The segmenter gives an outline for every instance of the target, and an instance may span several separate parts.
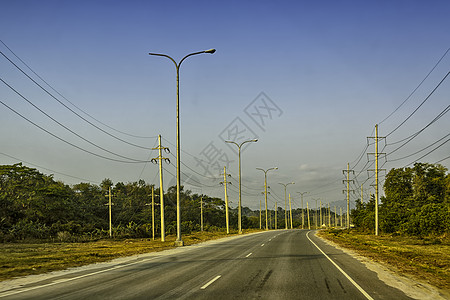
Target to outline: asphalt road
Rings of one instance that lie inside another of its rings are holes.
[[[166,299],[347,299],[410,299],[400,291],[387,285],[378,279],[376,274],[366,268],[362,263],[341,251],[325,243],[315,236],[313,231],[305,230],[279,230],[228,238],[193,246],[184,247],[153,254],[113,265],[101,265],[29,284],[0,293],[0,299]]]

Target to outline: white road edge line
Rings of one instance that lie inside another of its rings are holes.
[[[252,255],[252,253],[248,253],[250,254],[246,255],[246,258]]]
[[[308,231],[306,235],[306,236],[313,245],[330,261],[346,278],[363,294],[366,298],[370,300],[375,300],[364,290],[344,271],[321,249],[310,239],[309,234],[312,231]]]
[[[219,275],[217,276],[201,287],[200,289],[203,289],[201,290],[205,289],[210,285],[221,277],[221,275]]]
[[[10,291],[0,292],[0,298],[22,293],[54,285],[72,281],[83,278],[103,273],[115,270],[116,269],[127,267],[132,265],[142,263],[143,261],[156,259],[158,257],[150,257],[152,258],[145,259],[135,262],[119,265],[113,266],[113,267],[97,271],[74,277],[60,279],[49,283],[48,284],[40,285],[28,288],[19,288],[18,290],[14,290]]]

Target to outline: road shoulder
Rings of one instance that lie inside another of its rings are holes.
[[[410,275],[401,274],[400,272],[393,267],[384,263],[375,262],[368,258],[363,256],[352,250],[341,246],[316,234],[318,232],[315,232],[315,236],[329,245],[334,247],[350,255],[365,265],[370,270],[376,273],[379,279],[389,286],[399,289],[408,296],[415,299],[445,300],[450,298],[450,291],[439,289]]]

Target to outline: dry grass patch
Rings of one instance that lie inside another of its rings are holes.
[[[165,243],[159,240],[143,239],[137,239],[117,240],[111,239],[92,242],[80,243],[12,243],[0,244],[0,281],[16,277],[43,273],[95,263],[108,261],[115,258],[151,252],[161,251],[167,249],[174,248],[175,236],[167,236]],[[190,245],[209,240],[221,238],[228,235],[223,232],[196,232],[198,233],[187,234],[182,237],[185,245]]]
[[[326,238],[344,247],[355,250],[362,255],[370,258],[376,261],[387,263],[404,273],[410,274],[420,279],[425,280],[437,287],[445,289],[450,289],[450,240],[449,236],[420,238],[416,237],[408,237],[388,235],[382,235],[376,236],[357,233],[352,231],[349,233],[343,230],[331,230],[329,231],[320,231],[319,236]]]

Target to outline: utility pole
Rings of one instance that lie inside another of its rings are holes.
[[[260,227],[258,228],[262,229],[262,213],[261,209],[262,211],[261,203],[261,199],[259,199],[259,215]],[[260,193],[263,194],[264,194],[264,192]]]
[[[319,228],[318,227],[318,220],[317,216],[318,212],[318,202],[316,202],[320,199],[311,199],[314,200],[316,205],[315,206],[314,217],[315,229]]]
[[[153,184],[151,188],[152,190],[152,240],[155,240],[155,217],[154,200],[154,186]]]
[[[284,186],[285,196],[285,228],[287,231],[288,227],[288,223],[287,206],[287,202],[286,191],[287,185],[292,184],[296,184],[293,182],[291,182],[286,184],[282,183],[278,183]]]
[[[170,153],[169,149],[165,147],[162,147],[161,142],[161,135],[158,135],[158,140],[159,144],[157,148],[153,148],[152,150],[159,150],[159,155],[157,158],[153,158],[151,161],[156,164],[159,160],[159,164],[160,186],[160,199],[161,221],[161,241],[164,242],[165,240],[165,230],[164,211],[164,201],[163,196],[164,198],[163,185],[163,175],[162,160],[167,161],[165,162],[170,163],[169,159],[162,156],[162,151],[163,149],[166,153]]]
[[[224,166],[224,171],[223,175],[224,177],[224,181],[220,183],[224,185],[225,193],[225,202],[226,218],[226,222],[227,234],[229,234],[230,233],[229,228],[229,209],[227,191],[227,184],[231,184],[231,182],[227,182],[227,176],[230,177],[231,177],[231,175],[227,175],[226,170],[226,166]]]
[[[337,217],[337,211],[336,206],[334,206],[335,214],[334,222],[335,220],[334,225],[336,228],[337,226],[337,222],[338,224]]]
[[[273,167],[266,170],[265,170],[261,168],[255,168],[264,172],[264,176],[265,180],[264,180],[265,198],[265,210],[266,226],[266,230],[268,230],[268,209],[267,196],[268,192],[267,191],[268,187],[267,182],[267,175],[268,171],[272,170],[276,170],[279,168],[277,167]],[[261,213],[260,214],[260,220],[261,218]],[[261,211],[261,207],[260,210]],[[262,227],[261,225],[260,227]]]
[[[291,229],[293,229],[293,225],[292,214],[291,197],[290,192],[289,194],[289,201],[290,217],[290,225]]]
[[[230,143],[235,144],[238,148],[238,163],[239,175],[238,173],[239,179],[239,190],[238,209],[238,233],[242,235],[242,213],[241,194],[242,196],[241,189],[241,147],[246,143],[255,142],[259,141],[257,139],[253,139],[251,140],[247,140],[239,144],[233,141],[225,141],[226,143]]]
[[[328,227],[331,228],[331,212],[330,205],[328,202]]]
[[[381,169],[378,168],[378,159],[380,154],[382,155],[386,153],[379,153],[378,150],[378,141],[379,139],[383,139],[386,137],[378,137],[378,124],[376,124],[375,127],[375,137],[369,137],[367,138],[375,139],[375,153],[367,153],[375,155],[375,169],[373,170],[367,170],[370,171],[375,171],[375,235],[378,235],[378,214],[379,194],[379,184],[378,173]]]
[[[272,226],[272,213],[269,209],[269,229],[270,229],[274,228]]]
[[[307,204],[307,211],[308,225],[308,229],[311,229],[310,224],[310,219],[309,210],[308,201]]]
[[[320,199],[319,203],[320,209],[320,226],[321,228],[323,224],[322,213],[322,203]]]
[[[363,202],[363,184],[361,184],[361,205]]]
[[[277,204],[277,200],[275,203],[275,227],[274,225],[275,229],[276,231],[277,229],[277,211],[278,209]]]
[[[301,196],[301,202],[302,218],[302,229],[304,229],[304,212],[303,199],[303,195],[307,193],[308,192],[296,192],[299,193]]]
[[[343,220],[342,211],[342,207],[340,207],[340,223],[341,229],[343,226]]]
[[[112,202],[111,187],[109,187],[109,191],[108,195],[109,201],[107,205],[109,206],[109,235],[111,239],[112,237],[112,207],[113,203]]]
[[[350,182],[354,182],[354,180],[350,180],[349,178],[350,174],[351,171],[354,175],[354,171],[352,170],[350,170],[349,163],[347,165],[347,170],[343,170],[343,174],[346,174],[347,178],[346,180],[343,180],[343,183],[346,182],[347,187],[346,191],[347,195],[347,220],[346,218],[347,224],[347,228],[349,231],[350,227],[350,192],[354,192],[354,190],[350,190]],[[345,192],[345,191],[346,190],[342,191]]]
[[[201,221],[201,232],[203,232],[203,227],[204,229],[203,224],[203,199],[202,201],[203,197],[201,195],[200,201],[200,205]]]

